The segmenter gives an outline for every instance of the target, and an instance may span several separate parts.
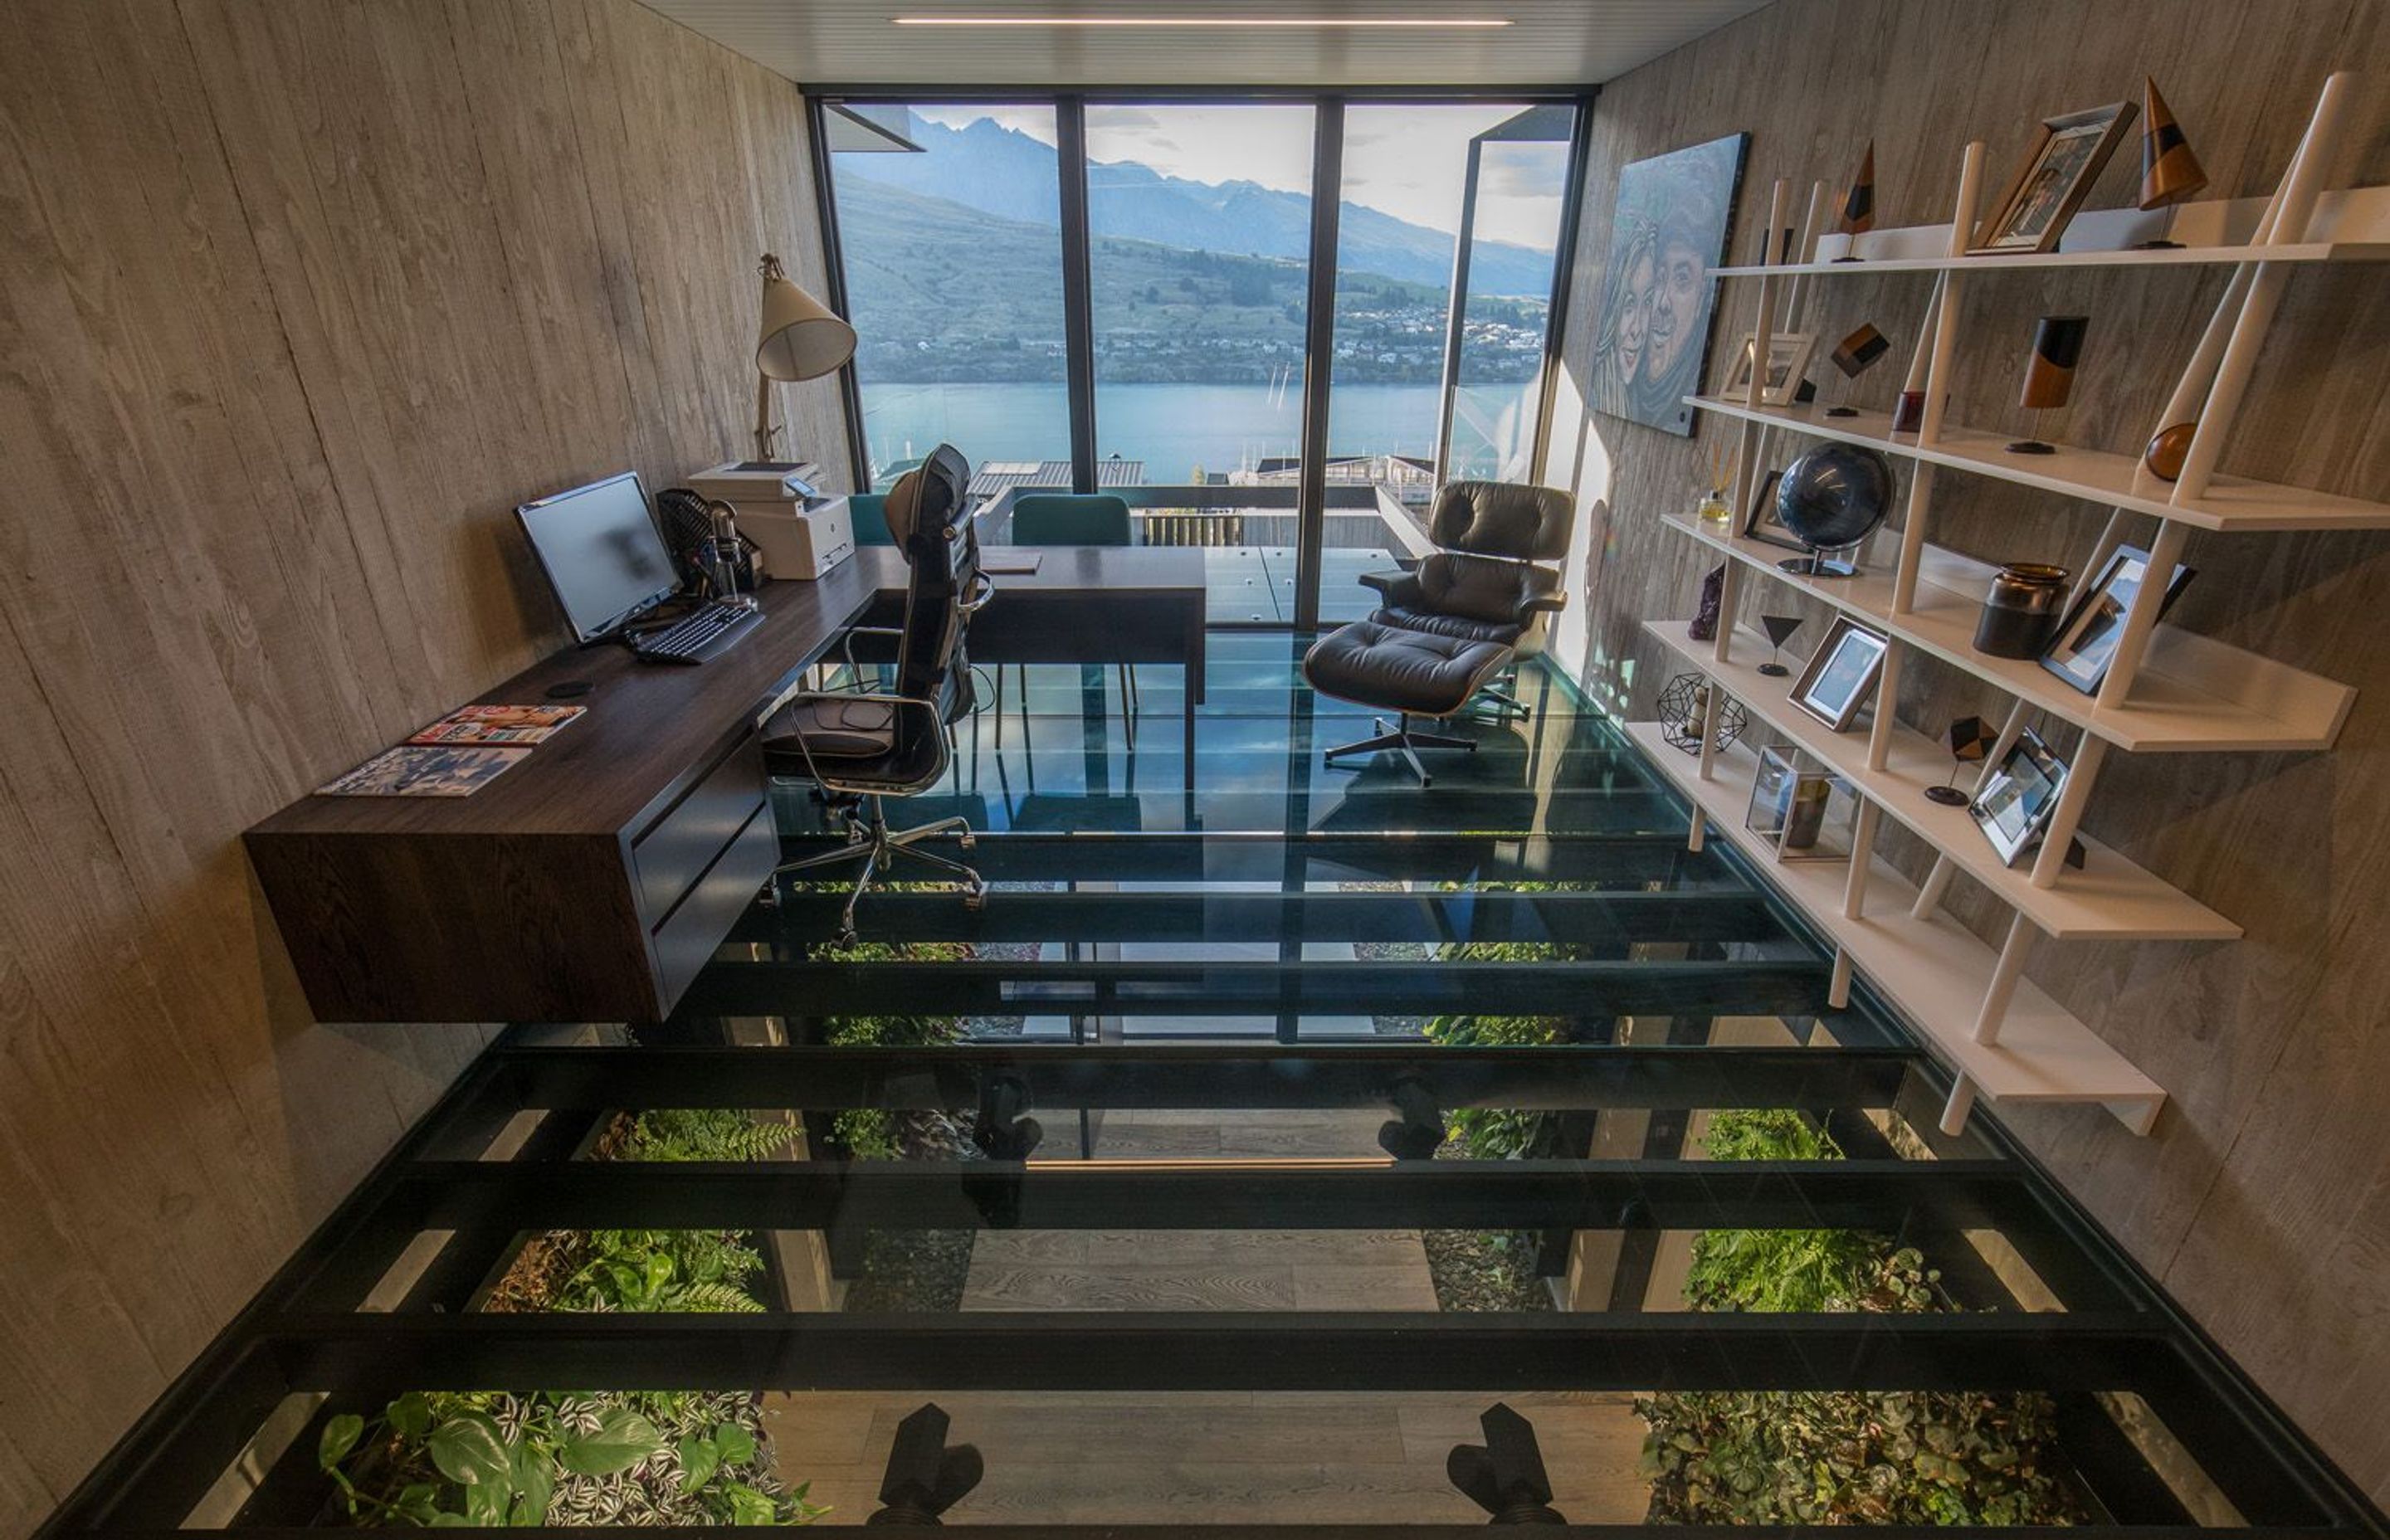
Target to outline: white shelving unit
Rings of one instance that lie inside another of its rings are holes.
[[[1851,918],[1842,912],[1846,870],[1840,862],[1776,863],[1772,844],[1743,828],[1756,757],[1740,745],[1716,758],[1708,779],[1700,776],[1694,760],[1665,742],[1654,723],[1628,724],[1628,734],[1717,828],[1755,861],[1770,865],[1782,890],[1835,942],[1842,956],[1864,956],[1867,977],[1890,1002],[1923,1030],[1931,1046],[1956,1069],[1971,1100],[1976,1091],[1997,1102],[2090,1102],[2104,1105],[2138,1134],[2147,1134],[2165,1098],[2165,1092],[2029,981],[2017,988],[2004,1035],[1989,1045],[1952,1027],[1987,989],[1998,963],[1993,951],[1947,914],[1914,922],[1906,916],[1919,891],[1879,857],[1872,860],[1869,889],[1885,901],[1884,911]]]
[[[1921,443],[1918,433],[1894,433],[1888,415],[1863,411],[1850,417],[1826,417],[1818,405],[1760,406],[1703,394],[1686,398],[1688,404],[1708,412],[1821,438],[1866,445],[1890,456],[1965,471],[2209,530],[2230,533],[2276,533],[2390,528],[2390,505],[2239,478],[2215,476],[2203,496],[2180,501],[2134,456],[2062,445],[2048,456],[2020,456],[2005,449],[2020,434],[1946,425],[1933,443]]]
[[[2166,753],[2244,751],[2320,751],[2332,746],[2355,700],[2355,688],[2175,626],[2156,626],[2131,701],[2109,710],[2046,671],[2037,661],[1999,659],[1974,650],[1972,639],[1995,566],[1929,544],[1923,546],[1910,608],[1895,610],[1892,577],[1865,569],[1853,578],[1818,578],[1784,571],[1778,563],[1793,553],[1767,542],[1728,534],[1689,516],[1669,514],[1663,520],[1715,552],[1846,613],[1928,654],[1983,677],[2005,692],[2127,751]]]
[[[2053,939],[2235,941],[2242,928],[2087,836],[2084,869],[2065,872],[2053,888],[2036,888],[2025,871],[2002,863],[1966,809],[1936,803],[1924,796],[1925,789],[1947,782],[1956,769],[1947,750],[1920,734],[1895,725],[1890,729],[1891,751],[1882,768],[1870,764],[1869,737],[1833,729],[1792,703],[1789,679],[1759,674],[1755,661],[1714,661],[1709,643],[1690,640],[1685,622],[1647,622],[1644,630],[1714,679],[1773,732],[1849,782],[1857,794],[1907,828]],[[1741,637],[1755,660],[1767,652],[1766,639],[1746,629]]]
[[[1862,237],[1859,262],[1823,260],[1851,243],[1818,236],[1829,201],[1823,183],[1813,188],[1799,258],[1719,271],[1758,279],[1754,332],[1764,358],[1817,280],[1897,271],[1936,274],[1908,381],[1924,404],[1916,431],[1896,433],[1881,412],[1829,417],[1821,406],[1765,404],[1757,378],[1741,398],[1689,396],[1693,407],[1742,424],[1735,508],[1748,508],[1771,431],[1857,443],[1914,463],[1890,570],[1841,580],[1784,572],[1779,548],[1681,517],[1663,521],[1725,558],[1721,614],[1733,617],[1745,573],[1785,584],[1888,635],[1870,731],[1840,734],[1792,705],[1788,682],[1757,672],[1764,638],[1728,623],[1710,642],[1694,642],[1681,621],[1651,622],[1645,629],[1712,680],[1697,760],[1664,745],[1654,723],[1629,728],[1710,816],[1693,821],[1697,848],[1712,820],[1758,858],[1773,864],[1773,848],[1741,827],[1754,763],[1714,743],[1722,699],[1730,694],[1772,731],[1848,781],[1860,799],[1852,861],[1775,866],[1788,893],[1837,943],[1836,1000],[1860,971],[1906,1011],[1957,1072],[1943,1128],[1961,1128],[1976,1096],[2101,1102],[2145,1134],[2165,1095],[2022,976],[2034,939],[2231,941],[2241,927],[2113,851],[2086,839],[2083,870],[2064,866],[2107,751],[2193,752],[2330,749],[2355,699],[2350,687],[2157,622],[2164,582],[2144,583],[2125,612],[2113,661],[2096,697],[2084,695],[2031,661],[1979,654],[1972,638],[1993,568],[1928,542],[1937,471],[1980,475],[2110,507],[2086,573],[2097,571],[2143,518],[2152,572],[2173,571],[2191,530],[2259,533],[2390,527],[2390,504],[2217,474],[2216,459],[2235,421],[2290,273],[2328,263],[2390,260],[2390,187],[2323,192],[2355,77],[2330,78],[2281,186],[2266,201],[2189,205],[2167,217],[2189,243],[2172,248],[1967,256],[1983,181],[1985,146],[1967,147],[1949,225]],[[2069,445],[2030,457],[2007,449],[2013,435],[1945,422],[1964,285],[1978,271],[2231,266],[2223,296],[2152,432],[2182,424],[2193,429],[2179,475],[2168,483],[2134,456]],[[1924,798],[1953,768],[1940,743],[1898,725],[1891,709],[1906,658],[1921,651],[2001,689],[2011,702],[1985,773],[2006,754],[2034,708],[2080,728],[2064,784],[2029,871],[2003,865],[1966,812]],[[2012,911],[2004,943],[1995,950],[1936,911],[1950,879],[1964,870]],[[1885,813],[1934,848],[1938,858],[1922,886],[1910,886],[1873,853]],[[1761,244],[1771,254],[1788,236],[1789,183],[1777,183]],[[2116,211],[2081,219],[2123,247],[2149,217]]]

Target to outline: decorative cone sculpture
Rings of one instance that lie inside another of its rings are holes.
[[[2143,171],[2139,200],[2140,210],[2150,211],[2181,202],[2204,188],[2209,179],[2152,78],[2145,77],[2142,145]]]
[[[1851,237],[1855,246],[1856,237],[1873,229],[1875,223],[1875,169],[1873,142],[1870,140],[1856,178],[1844,196],[1835,228],[1836,233]],[[1847,250],[1839,262],[1856,262],[1860,260],[1854,250]]]

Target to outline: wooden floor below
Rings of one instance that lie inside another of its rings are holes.
[[[1334,1392],[1041,1392],[1037,1393],[833,1392],[768,1397],[765,1413],[786,1479],[811,1482],[813,1500],[831,1506],[833,1522],[860,1522],[870,1515],[898,1420],[932,1399],[952,1416],[952,1441],[976,1444],[987,1466],[982,1485],[946,1514],[948,1523],[1481,1523],[1485,1516],[1449,1486],[1444,1461],[1454,1444],[1480,1442],[1479,1412],[1503,1400],[1535,1422],[1561,1511],[1574,1522],[1639,1523],[1650,1496],[1637,1468],[1644,1429],[1624,1393],[1503,1392],[1359,1394]]]

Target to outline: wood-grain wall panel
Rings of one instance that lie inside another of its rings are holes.
[[[11,506],[0,531],[0,1537],[22,1534],[486,1041],[485,1028],[333,1028],[311,1022],[235,839],[241,828],[560,640],[509,514],[525,496],[631,466],[661,486],[741,449],[752,399],[755,254],[771,248],[819,281],[803,102],[790,84],[626,0],[26,0],[0,53],[0,456]],[[784,390],[803,443],[842,468],[835,391],[822,383]]]
[[[2390,1076],[2390,534],[2192,537],[2178,622],[2357,686],[2361,695],[2340,746],[2331,754],[2111,758],[2087,828],[2248,927],[2238,944],[2042,945],[2027,970],[2170,1091],[2155,1136],[2138,1140],[2096,1110],[2023,1108],[2001,1114],[2233,1353],[2378,1497],[2390,1496],[2390,1434],[2373,1410],[2390,1389],[2390,1148],[2380,1136]],[[1796,216],[1816,179],[1839,187],[1873,138],[1881,224],[1946,220],[1965,141],[1986,140],[1992,197],[2041,115],[2138,96],[2144,71],[2155,75],[2221,194],[2263,195],[2281,173],[2328,71],[2377,65],[2390,43],[2386,0],[1784,0],[1606,85],[1596,112],[1565,367],[1587,379],[1620,166],[1739,129],[1754,136],[1738,217],[1737,260],[1746,260],[1775,177],[1792,178]],[[2073,406],[2049,417],[2055,436],[2137,452],[2217,297],[2222,273],[2177,272],[1980,275],[1969,284],[1952,413],[1958,421],[2025,430],[2015,394],[2035,315],[2078,310],[2093,319]],[[1645,718],[1674,662],[1638,632],[1646,617],[1690,615],[1706,562],[1656,515],[1690,505],[1703,455],[1732,425],[1705,424],[1691,443],[1597,414],[1562,426],[1552,476],[1570,482],[1600,525],[1581,567],[1591,593],[1564,646],[1595,694]],[[2371,268],[2296,276],[2225,468],[2377,498],[2390,497],[2390,400],[2383,392],[2390,290]],[[1986,558],[2083,561],[2104,510],[1946,471],[1934,484],[1934,538]],[[1888,408],[1927,298],[1929,276],[1838,276],[1818,282],[1805,328],[1829,340],[1870,319],[1895,341],[1893,360],[1849,387],[1831,368],[1812,369],[1822,391]],[[2004,702],[1960,673],[1920,659],[1902,679],[1900,713],[1923,732]],[[2390,114],[2378,81],[2361,97],[2342,178],[2390,182]],[[1778,584],[1751,581],[1744,610],[1806,613],[1814,643],[1827,616]],[[1749,327],[1754,285],[1738,279],[1723,294],[1712,357]],[[2088,206],[2128,203],[2139,161],[2129,143],[2106,170]],[[2006,917],[1961,879],[1955,906],[1987,936]],[[1887,842],[1915,870],[1924,853],[1895,834]]]

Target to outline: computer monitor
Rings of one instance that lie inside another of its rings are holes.
[[[647,497],[636,472],[627,472],[520,506],[515,511],[578,640],[589,641],[618,626],[672,594],[679,584],[675,566],[650,516]]]

